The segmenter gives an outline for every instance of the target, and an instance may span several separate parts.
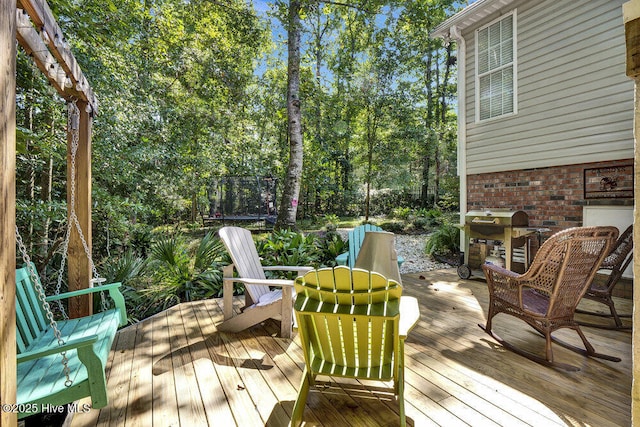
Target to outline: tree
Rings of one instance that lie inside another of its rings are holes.
[[[289,160],[283,188],[281,202],[275,226],[279,229],[288,228],[295,228],[303,165],[303,146],[300,89],[300,53],[301,23],[300,19],[301,3],[297,0],[290,0],[288,7],[288,19],[287,23],[288,41],[288,73],[287,112],[289,148]]]
[[[421,112],[424,129],[420,152],[421,158],[421,204],[427,207],[429,188],[433,187],[434,203],[438,200],[440,189],[440,176],[444,167],[442,158],[448,158],[448,152],[443,151],[450,147],[445,137],[451,134],[450,130],[456,124],[446,119],[449,101],[453,94],[450,80],[455,62],[451,55],[451,46],[443,46],[442,40],[434,40],[427,35],[456,8],[454,0],[415,0],[406,4],[399,16],[394,41],[403,59],[400,66],[405,74],[412,76],[415,82],[413,92],[417,109]],[[433,185],[429,184],[433,175]]]

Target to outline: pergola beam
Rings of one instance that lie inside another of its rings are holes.
[[[68,287],[70,291],[88,288],[92,275],[89,258],[92,254],[85,255],[84,241],[91,252],[91,140],[92,118],[98,111],[98,102],[89,83],[69,48],[62,31],[58,25],[46,0],[13,0],[13,12],[17,28],[14,37],[57,91],[65,100],[76,102],[80,110],[78,151],[76,159],[72,163],[71,156],[72,130],[68,128],[67,169],[68,173],[67,186],[67,199],[73,190],[76,202],[74,206],[68,205],[69,212],[74,209],[84,236],[79,235],[76,228],[72,226],[67,254],[68,258]],[[90,294],[72,299],[69,304],[68,313],[70,317],[85,316],[92,313],[92,303]],[[74,169],[76,174],[75,189],[72,189],[70,175]]]
[[[32,55],[39,69],[47,76],[61,96],[67,100],[80,99],[90,104],[93,112],[98,112],[98,102],[94,93],[75,58],[68,47],[63,33],[45,0],[17,0],[18,41],[28,54]],[[51,65],[55,65],[56,69],[55,77],[50,76]],[[67,86],[64,84],[67,77],[71,78],[71,85]],[[48,46],[44,42],[42,36],[44,33],[49,41]]]

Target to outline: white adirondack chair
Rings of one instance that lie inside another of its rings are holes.
[[[224,322],[216,328],[221,331],[232,332],[238,332],[270,318],[281,319],[281,337],[290,338],[292,333],[293,287],[294,281],[281,279],[267,279],[265,275],[266,270],[297,271],[300,275],[312,269],[311,267],[288,266],[262,266],[256,247],[249,230],[238,227],[224,227],[219,230],[219,235],[231,257],[233,263],[223,269],[223,306]],[[234,315],[233,308],[233,285],[236,281],[245,284],[245,304],[242,313]],[[233,277],[234,266],[238,273],[239,277]],[[278,288],[273,290],[269,287]]]

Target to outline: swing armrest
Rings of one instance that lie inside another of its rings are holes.
[[[90,294],[103,291],[108,291],[109,295],[113,300],[116,308],[119,312],[120,317],[119,322],[119,326],[123,326],[127,324],[127,315],[124,297],[119,289],[122,285],[120,281],[112,283],[79,290],[62,293],[57,295],[52,295],[45,298],[47,302],[55,301],[72,297]]]
[[[111,293],[112,290],[116,290],[119,294],[120,293],[118,289],[122,284],[119,282],[112,283],[83,289],[62,293],[57,295],[53,295],[46,297],[46,301],[54,301],[73,297],[104,291],[108,291]]]
[[[63,345],[59,345],[54,341],[46,347],[41,348],[21,353],[17,355],[17,362],[21,363],[59,353],[65,351],[81,348],[82,347],[91,346],[98,341],[99,337],[96,335],[91,335],[86,337],[70,340]]]

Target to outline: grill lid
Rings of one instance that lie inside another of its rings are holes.
[[[481,211],[469,211],[465,216],[465,224],[481,224],[505,226],[528,226],[528,214],[523,211],[500,210],[492,209]]]

